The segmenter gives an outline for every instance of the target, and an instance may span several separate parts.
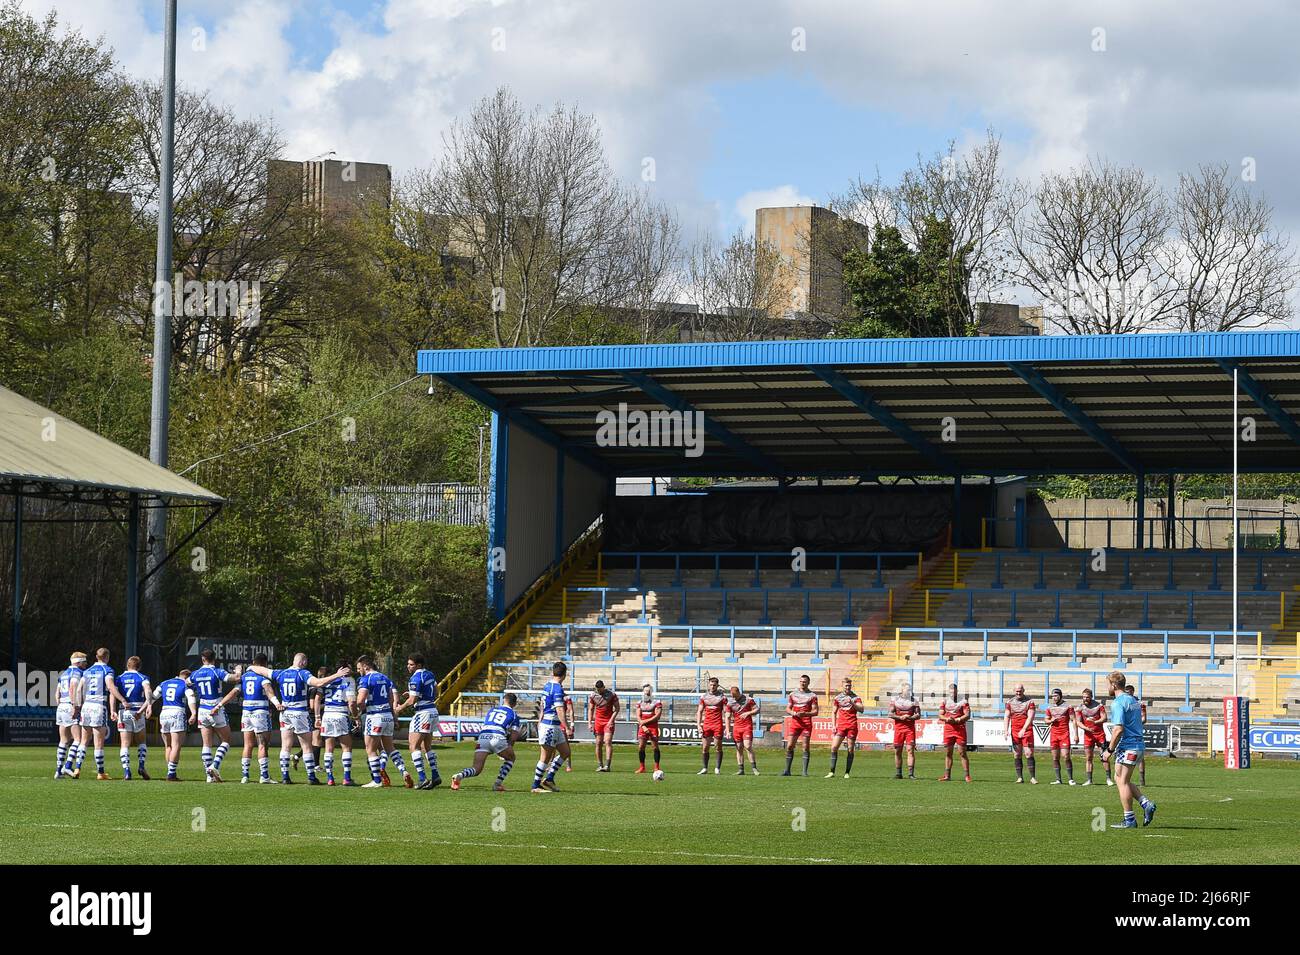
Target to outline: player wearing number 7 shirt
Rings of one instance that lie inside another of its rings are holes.
[[[943,742],[945,749],[945,773],[938,781],[950,781],[953,764],[953,751],[956,746],[963,766],[965,782],[971,783],[970,763],[967,751],[967,727],[971,714],[970,707],[967,699],[958,699],[958,685],[953,683],[948,686],[949,695],[940,702],[939,717],[943,727]]]
[[[799,677],[799,688],[789,694],[786,714],[791,717],[786,749],[786,766],[781,776],[790,776],[796,745],[802,735],[803,741],[803,770],[802,775],[807,776],[810,762],[810,743],[813,726],[813,718],[819,714],[819,704],[817,695],[810,690],[810,677],[805,674]]]
[[[902,780],[902,753],[905,747],[907,752],[908,778],[915,779],[915,746],[916,742],[915,723],[920,714],[920,707],[912,692],[910,684],[904,683],[895,697],[890,700],[890,714],[894,722],[894,742],[896,773],[894,778]]]

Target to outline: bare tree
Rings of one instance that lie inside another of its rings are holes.
[[[689,255],[688,276],[690,288],[714,337],[720,340],[745,340],[763,337],[788,307],[790,296],[780,253],[773,245],[737,231],[724,246],[709,233],[702,234],[696,241]]]
[[[1288,240],[1273,229],[1271,208],[1263,198],[1253,198],[1232,176],[1227,165],[1201,165],[1195,173],[1181,174],[1173,205],[1173,230],[1168,266],[1179,293],[1171,321],[1179,331],[1221,331],[1259,327],[1288,321],[1294,311],[1290,300],[1297,276],[1297,263]]]
[[[1005,234],[1013,256],[1012,277],[1035,292],[1045,303],[1045,317],[1061,329],[1074,334],[1119,334],[1153,329],[1176,308],[1177,290],[1165,266],[1166,240],[1171,219],[1168,203],[1159,185],[1139,169],[1115,166],[1099,160],[1066,173],[1045,175],[1035,186],[1019,183],[1010,190],[1004,206]]]
[[[664,204],[655,202],[642,190],[631,194],[625,232],[623,254],[627,266],[626,292],[622,305],[635,323],[643,342],[648,343],[669,318],[673,302],[678,298],[683,284],[679,221],[674,211]]]
[[[878,172],[873,180],[857,179],[843,195],[832,200],[832,206],[841,216],[874,232],[881,227],[896,227],[911,248],[919,248],[931,222],[946,223],[944,258],[949,279],[941,285],[953,295],[953,301],[946,303],[947,310],[961,317],[965,325],[974,326],[976,302],[985,301],[1008,283],[1001,241],[1003,184],[1000,165],[1000,140],[990,128],[983,141],[961,152],[954,140],[949,142],[946,151],[927,157],[918,155],[916,165],[902,174],[897,185],[884,184]],[[854,244],[862,233],[841,237],[840,244],[844,249]]]
[[[475,263],[476,275],[492,303],[491,333],[499,346],[532,345],[542,342],[556,318],[584,307],[615,304],[627,291],[627,264],[616,254],[624,238],[629,205],[606,160],[599,129],[593,117],[559,105],[549,113],[525,112],[508,89],[502,88],[477,104],[466,119],[457,121],[445,137],[445,157],[434,174],[428,176],[422,204],[446,217],[451,245]]]

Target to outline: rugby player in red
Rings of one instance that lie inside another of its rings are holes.
[[[1015,696],[1006,702],[1004,718],[1004,733],[1010,737],[1015,765],[1017,783],[1023,783],[1023,765],[1027,757],[1031,784],[1037,784],[1034,751],[1033,721],[1036,709],[1036,703],[1026,695],[1023,684],[1018,684],[1015,688]]]
[[[639,767],[635,773],[645,773],[646,750],[647,742],[652,743],[654,769],[659,771],[661,754],[659,740],[659,721],[662,714],[662,702],[654,699],[653,690],[650,684],[644,684],[642,697],[638,700],[635,713],[638,725],[638,749]]]
[[[787,737],[786,750],[786,766],[782,776],[790,776],[796,744],[801,736],[803,737],[803,775],[807,777],[810,760],[810,744],[813,725],[813,717],[819,714],[819,702],[816,694],[810,690],[810,677],[806,674],[799,677],[799,689],[790,693],[788,699],[786,713],[791,719],[791,727]]]
[[[902,779],[902,754],[905,747],[907,752],[908,778],[915,779],[915,723],[920,714],[920,707],[913,694],[909,684],[905,683],[900,688],[899,693],[890,700],[890,714],[894,723],[894,741],[896,772],[895,779]]]
[[[1051,691],[1049,704],[1045,709],[1050,727],[1049,741],[1055,775],[1052,785],[1062,785],[1061,770],[1061,758],[1063,753],[1067,769],[1069,785],[1074,786],[1070,733],[1071,727],[1076,721],[1075,709],[1064,702],[1062,691],[1058,688]]]
[[[759,775],[753,748],[754,720],[758,712],[758,703],[753,697],[743,694],[737,686],[732,686],[724,710],[726,729],[730,734],[735,744],[738,769],[735,775],[744,775],[746,753],[754,776]]]
[[[825,778],[833,778],[836,773],[836,765],[841,744],[847,742],[846,766],[844,778],[850,778],[855,752],[858,729],[858,714],[863,711],[863,703],[860,697],[854,693],[851,678],[845,677],[842,683],[842,691],[833,698],[832,703],[835,721],[831,756],[830,769]]]
[[[1094,750],[1099,750],[1108,786],[1113,786],[1109,756],[1108,741],[1105,736],[1104,725],[1106,714],[1105,703],[1094,698],[1091,688],[1082,689],[1082,702],[1075,712],[1076,724],[1079,728],[1086,757],[1086,780],[1084,786],[1092,785]]]
[[[939,711],[939,718],[944,727],[943,742],[945,749],[945,772],[939,781],[950,781],[953,762],[953,750],[956,745],[962,764],[966,783],[971,783],[970,763],[967,751],[967,724],[972,716],[967,698],[958,699],[958,685],[953,683],[948,686],[949,695],[940,702]]]
[[[593,733],[598,764],[596,772],[610,772],[612,767],[613,740],[616,720],[620,709],[620,703],[616,694],[605,686],[603,681],[597,680],[588,701],[589,727]]]
[[[716,762],[714,773],[719,775],[723,754],[724,719],[723,712],[727,698],[721,690],[718,678],[710,677],[706,691],[699,699],[696,716],[697,726],[701,734],[703,767],[696,773],[700,775],[708,773],[709,753],[711,742],[716,748]]]
[[[1126,685],[1124,691],[1135,699],[1139,708],[1141,718],[1143,725],[1147,720],[1147,707],[1145,703],[1136,697],[1136,693],[1135,688],[1131,685]],[[1145,756],[1143,751],[1139,757],[1139,762],[1140,786],[1147,786],[1145,776]]]

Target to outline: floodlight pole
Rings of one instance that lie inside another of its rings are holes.
[[[154,337],[150,434],[150,461],[165,469],[168,465],[169,401],[169,375],[171,356],[171,309],[175,296],[172,287],[173,252],[172,243],[174,121],[177,0],[165,0],[165,39],[161,118],[159,194],[155,278],[153,290]],[[160,568],[167,554],[166,541],[167,511],[160,500],[147,509],[147,534],[152,574],[146,582],[146,597],[156,645],[164,643],[165,611],[162,595],[163,574]]]
[[[1239,696],[1238,657],[1238,546],[1239,542],[1238,519],[1238,440],[1239,436],[1238,417],[1238,371],[1234,365],[1233,374],[1233,469],[1232,514],[1233,578],[1232,601],[1233,673],[1233,697]]]

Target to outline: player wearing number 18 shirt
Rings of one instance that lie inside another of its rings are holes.
[[[504,781],[514,765],[515,758],[514,743],[523,738],[524,734],[523,728],[514,708],[517,704],[517,696],[507,692],[500,703],[485,714],[478,738],[472,766],[465,768],[452,777],[450,787],[453,791],[460,789],[462,780],[479,775],[482,771],[488,755],[495,754],[503,761],[492,790],[499,792],[505,791]]]

